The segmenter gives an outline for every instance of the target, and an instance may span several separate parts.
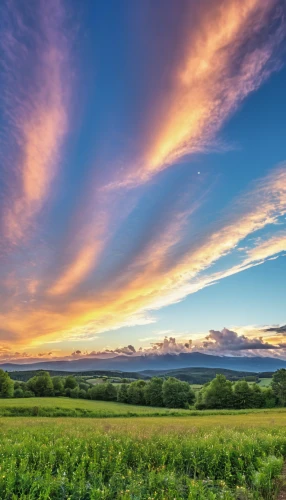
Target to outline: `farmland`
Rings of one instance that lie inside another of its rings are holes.
[[[0,418],[1,456],[0,497],[4,500],[8,499],[111,500],[163,500],[274,499],[279,485],[278,477],[281,472],[284,457],[286,453],[286,411],[270,410],[257,413],[226,415],[219,413],[215,415],[186,417],[112,418],[107,419],[41,418]]]

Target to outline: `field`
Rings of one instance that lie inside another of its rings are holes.
[[[188,414],[188,410],[178,410],[174,409],[170,410],[163,408],[157,408],[134,405],[128,405],[116,402],[96,401],[66,398],[65,397],[51,398],[47,397],[45,398],[34,397],[32,398],[26,398],[0,399],[0,416],[11,416],[16,415],[27,416],[31,415],[56,416],[74,416],[107,417],[132,416],[143,415],[165,415]]]
[[[136,418],[58,418],[20,417],[0,418],[1,459],[0,464],[0,498],[4,500],[187,500],[218,500],[275,499],[279,485],[278,480],[286,453],[286,411],[274,409],[244,414],[238,412],[227,415],[218,411],[213,415],[202,412],[197,416],[147,417],[144,413]],[[61,399],[60,405],[93,405],[109,408],[118,404]],[[19,404],[44,404],[40,397],[29,400],[17,400]],[[52,405],[52,400],[45,398],[45,405]],[[14,403],[1,400],[1,406]]]
[[[260,387],[269,387],[271,386],[272,378],[263,378],[259,380],[259,383]]]
[[[190,417],[198,416],[200,418],[210,415],[239,415],[252,414],[256,415],[261,414],[283,414],[285,410],[276,408],[275,410],[263,409],[227,410],[209,410],[203,411],[195,410],[173,409],[124,404],[115,402],[85,400],[62,397],[52,398],[46,397],[44,398],[36,397],[30,398],[22,398],[0,399],[0,416],[24,416],[67,417],[106,418],[119,417],[138,417],[142,416],[150,418],[151,417],[185,416]]]

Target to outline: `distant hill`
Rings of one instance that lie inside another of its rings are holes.
[[[253,378],[254,380],[260,378],[260,374],[258,373],[242,371],[237,371],[220,368],[205,368],[202,367],[198,368],[183,368],[172,370],[147,370],[140,373],[141,375],[151,377],[157,376],[158,377],[174,377],[180,380],[188,382],[191,384],[198,384],[202,385],[214,379],[217,374],[223,374],[228,380],[235,381],[249,377]],[[273,375],[271,373],[270,377]]]
[[[9,371],[10,377],[15,381],[21,381],[25,382],[34,376],[39,375],[44,371],[48,371],[52,377],[59,376],[65,376],[71,375],[79,377],[82,376],[91,378],[96,376],[101,377],[107,377],[135,379],[146,378],[151,378],[147,375],[143,375],[141,376],[140,372],[131,372],[115,371],[105,370],[83,371],[82,372],[76,371],[64,371],[45,369],[38,369],[34,370],[30,369],[23,371],[24,370],[13,371]]]
[[[175,354],[130,356],[122,355],[112,358],[107,359],[91,358],[85,358],[69,361],[49,361],[27,364],[18,364],[8,363],[0,365],[1,368],[9,372],[13,371],[48,370],[70,372],[77,372],[101,370],[105,370],[131,372],[136,372],[148,370],[172,370],[182,368],[198,367],[203,368],[221,368],[229,370],[252,372],[273,372],[280,368],[286,368],[286,361],[269,357],[241,357],[217,356],[195,352],[193,353],[183,353],[176,355]]]

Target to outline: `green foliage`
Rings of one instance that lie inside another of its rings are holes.
[[[117,401],[123,403],[128,403],[128,387],[126,383],[122,383],[119,387],[118,389],[117,396]]]
[[[263,390],[263,396],[264,400],[263,405],[265,408],[274,408],[276,405],[276,398],[273,389],[270,387],[269,387]]]
[[[65,379],[65,383],[64,385],[65,389],[75,389],[78,385],[76,380],[73,376],[69,376]]]
[[[10,378],[8,373],[3,371],[4,370],[0,369],[0,397],[3,398],[9,398],[13,397],[14,391],[14,384],[12,380]]]
[[[261,497],[265,500],[269,499],[269,500],[273,499],[273,490],[275,490],[275,486],[276,484],[275,480],[280,474],[282,470],[283,464],[283,458],[270,455],[270,456],[265,459],[259,459],[259,470],[254,472],[253,477],[253,486],[255,487],[256,491],[260,493]]]
[[[114,385],[109,382],[106,382],[102,384],[97,384],[92,387],[88,392],[90,399],[96,400],[111,401],[116,401],[117,399],[117,391]]]
[[[47,372],[42,372],[41,375],[33,377],[27,382],[27,386],[28,390],[35,394],[36,396],[41,397],[45,397],[52,396],[54,395],[54,391],[52,379],[49,373]]]
[[[52,377],[52,379],[54,394],[56,396],[60,396],[64,394],[64,382],[63,377],[57,376],[56,377]]]
[[[79,397],[79,387],[76,386],[74,389],[70,389],[70,396],[71,398],[75,398],[75,399]]]
[[[286,369],[280,369],[274,373],[272,383],[272,388],[274,393],[278,400],[281,405],[281,406],[285,406],[286,402]]]
[[[24,393],[22,389],[18,388],[14,390],[14,397],[16,398],[20,398],[24,397]]]
[[[128,402],[129,404],[140,405],[145,405],[146,403],[145,394],[145,390],[146,382],[142,380],[138,380],[133,382],[129,385],[127,393],[128,395]]]
[[[145,396],[146,404],[150,406],[159,407],[160,407],[164,406],[163,397],[163,380],[157,377],[153,377],[147,384],[145,387]]]
[[[88,421],[78,421],[76,425],[68,419],[64,422],[34,420],[32,426],[29,419],[13,419],[0,429],[1,453],[0,500],[68,500],[175,500],[251,500],[269,500],[275,498],[277,479],[281,471],[283,458],[286,448],[286,434],[284,428],[271,430],[246,428],[242,430],[216,428],[205,431],[196,430],[181,424],[176,432],[171,419],[169,427],[162,422],[155,432],[149,429],[148,422],[141,430],[130,422],[119,426],[106,428],[106,424],[95,426]],[[35,416],[39,409],[35,406]]]
[[[215,379],[203,388],[202,393],[202,401],[206,408],[222,409],[225,408],[234,408],[234,397],[232,389],[232,385],[230,381],[228,381],[224,375],[218,374]]]
[[[186,408],[195,401],[195,395],[190,386],[188,382],[182,382],[172,377],[170,377],[163,382],[163,403],[165,407],[172,408]]]
[[[252,389],[247,382],[242,380],[243,381],[239,381],[234,384],[234,407],[241,409],[246,408],[251,408],[253,404],[252,397],[253,392]]]

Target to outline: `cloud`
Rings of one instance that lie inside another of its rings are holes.
[[[71,290],[79,283],[83,280],[90,270],[94,263],[97,255],[101,249],[100,244],[97,249],[96,244],[90,244],[90,245],[83,247],[79,253],[76,258],[69,266],[64,273],[53,286],[49,289],[49,294],[54,295],[61,295],[66,293]]]
[[[286,325],[280,326],[277,326],[279,325],[264,329],[263,331],[269,333],[273,333],[282,334],[282,335],[286,334]]]
[[[202,3],[189,3],[189,11],[185,16],[184,35],[179,55],[174,65],[169,68],[164,80],[163,100],[157,95],[148,124],[148,133],[142,160],[138,160],[139,167],[132,170],[122,184],[145,182],[158,172],[175,163],[187,154],[209,151],[218,142],[217,133],[225,122],[251,92],[255,91],[279,64],[272,56],[285,35],[284,17],[281,11],[283,7],[279,0],[270,0],[263,2],[259,0],[224,0],[212,1],[208,0]]]
[[[6,90],[3,94],[2,104],[4,109],[6,128],[3,133],[4,137],[9,134],[7,143],[10,147],[9,154],[3,159],[5,165],[9,162],[9,177],[2,222],[3,228],[3,236],[10,243],[14,244],[26,237],[37,215],[43,207],[49,194],[60,163],[60,156],[68,126],[68,98],[70,90],[70,75],[68,45],[62,25],[64,14],[60,0],[52,0],[47,3],[40,0],[35,5],[35,9],[30,5],[26,5],[24,10],[20,11],[20,5],[13,1],[4,3],[3,16],[6,22],[1,41],[3,52],[3,78],[6,82]]]
[[[247,255],[250,261],[263,261],[284,251],[286,251],[286,230],[279,232],[274,236],[261,242],[253,248],[247,250]]]
[[[222,331],[210,330],[209,334],[203,344],[204,349],[213,351],[226,351],[228,352],[246,350],[271,349],[278,349],[279,346],[271,344],[267,342],[262,338],[249,338],[244,335],[240,335],[236,332],[225,328]]]
[[[259,87],[272,71],[278,67],[276,49],[285,34],[284,17],[278,20],[281,4],[278,0],[221,0],[198,3],[186,18],[177,57],[166,73],[166,91],[152,99],[143,117],[148,134],[143,131],[139,138],[142,149],[131,165],[123,163],[121,168],[102,169],[102,176],[90,175],[70,215],[70,225],[58,225],[56,209],[51,235],[42,216],[45,208],[53,210],[54,206],[46,207],[60,169],[66,135],[70,128],[70,97],[72,78],[70,55],[71,34],[65,31],[65,13],[60,0],[37,1],[35,10],[19,11],[15,0],[6,2],[8,17],[2,43],[5,92],[2,98],[6,118],[4,131],[0,137],[8,152],[4,164],[4,188],[2,219],[4,245],[10,248],[1,270],[1,306],[0,311],[1,337],[4,343],[31,345],[42,340],[46,342],[94,340],[99,333],[135,325],[149,324],[155,321],[150,312],[174,303],[231,275],[261,264],[267,259],[277,257],[285,248],[285,233],[281,230],[267,239],[256,238],[258,232],[267,229],[274,230],[280,217],[286,213],[286,166],[282,164],[267,176],[257,181],[231,203],[204,229],[198,224],[199,212],[209,193],[202,180],[192,178],[188,183],[181,179],[175,196],[174,181],[162,202],[153,202],[162,187],[158,176],[158,191],[151,192],[147,181],[186,154],[207,151],[217,143],[219,130],[248,94]],[[176,352],[190,348],[171,339],[153,345],[152,350]],[[119,347],[118,353],[132,355],[132,346]],[[110,177],[115,189],[108,190]],[[142,222],[142,212],[150,216]],[[33,228],[37,239],[36,243],[31,235]],[[240,243],[244,248],[238,253]],[[80,356],[84,353],[73,351]]]
[[[150,323],[155,320],[149,315],[151,311],[182,300],[186,296],[229,276],[261,264],[264,260],[257,261],[257,253],[252,249],[252,256],[247,244],[245,252],[238,252],[238,263],[212,272],[212,266],[221,261],[230,254],[234,253],[241,242],[266,227],[276,227],[276,222],[286,211],[286,167],[282,165],[265,178],[261,179],[227,208],[214,229],[191,244],[190,248],[179,258],[170,251],[175,240],[179,242],[177,226],[172,223],[164,230],[163,240],[154,241],[146,253],[135,255],[134,261],[130,262],[128,272],[120,272],[110,281],[103,283],[98,291],[89,290],[87,295],[67,295],[63,300],[58,296],[49,298],[45,295],[39,296],[37,304],[29,303],[10,311],[0,314],[0,320],[19,342],[27,343],[36,336],[48,340],[63,338],[91,339],[104,331],[117,329],[128,326]],[[278,249],[271,237],[267,256]],[[266,245],[259,240],[257,247],[263,246],[263,260],[266,256]],[[175,229],[176,237],[172,237]]]

